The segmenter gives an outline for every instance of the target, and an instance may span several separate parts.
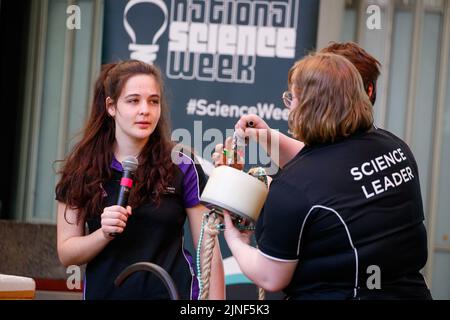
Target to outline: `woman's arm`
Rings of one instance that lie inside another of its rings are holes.
[[[268,151],[269,155],[275,162],[278,158],[278,167],[282,168],[299,153],[304,146],[302,142],[295,139],[287,136],[280,132],[273,129],[269,129],[270,135],[273,139],[277,139],[276,143],[272,143],[270,147],[267,151]],[[279,154],[277,155],[273,153],[279,150]],[[276,144],[279,144],[279,148],[276,148]],[[253,128],[249,130],[254,130]]]
[[[65,203],[58,202],[57,213],[57,248],[59,259],[64,266],[75,265],[81,265],[86,263],[93,259],[98,253],[102,251],[113,238],[108,233],[121,233],[126,225],[127,214],[127,210],[121,207],[117,206],[110,207],[105,209],[102,215],[102,227],[89,235],[85,235],[85,222],[82,218],[77,224],[78,211],[69,208]],[[131,207],[128,212],[131,212]]]
[[[214,248],[213,256],[211,264],[210,286],[209,295],[209,300],[218,300],[225,299],[225,288],[224,271],[221,254],[219,242],[216,236],[216,242]],[[193,238],[194,243],[194,247],[197,248],[202,223],[203,213],[210,211],[204,206],[199,204],[194,207],[186,209],[188,215],[191,233]]]
[[[250,238],[248,232],[241,232],[235,228],[228,213],[224,213],[226,229],[224,235],[230,250],[238,263],[243,273],[258,286],[268,291],[278,291],[286,287],[291,280],[294,272],[297,265],[297,261],[279,261],[266,257],[258,250],[249,245]]]

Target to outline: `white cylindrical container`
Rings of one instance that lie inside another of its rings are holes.
[[[219,207],[250,221],[254,224],[258,218],[267,196],[268,192],[268,188],[263,182],[252,176],[242,171],[226,166],[219,166],[213,170],[201,196],[201,201]]]

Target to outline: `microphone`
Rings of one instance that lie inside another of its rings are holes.
[[[138,165],[138,161],[136,157],[132,156],[127,156],[122,162],[123,172],[122,177],[120,181],[120,188],[117,202],[116,204],[125,208],[127,207],[129,195],[133,184],[134,174],[137,169]],[[110,236],[114,237],[118,235],[118,233],[110,233]]]
[[[134,177],[134,173],[137,169],[138,165],[138,161],[136,157],[132,156],[128,156],[123,160],[122,164],[123,170],[123,174],[120,183],[120,189],[118,198],[117,205],[124,207],[126,207],[128,203],[128,199],[130,191],[132,187]]]

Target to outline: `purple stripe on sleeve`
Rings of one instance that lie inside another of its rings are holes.
[[[191,299],[194,300],[198,300],[199,298],[199,284],[196,272],[195,273],[196,267],[196,266],[193,260],[193,258],[189,251],[183,248],[184,255],[188,263],[192,273],[193,273],[192,278],[191,295]]]

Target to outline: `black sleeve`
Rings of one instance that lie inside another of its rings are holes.
[[[258,244],[258,248],[262,253],[270,258],[277,260],[297,260],[299,256],[299,238],[303,223],[310,207],[309,203],[303,192],[293,183],[287,182],[277,179],[272,182],[264,208],[258,220],[256,231],[256,239]]]

